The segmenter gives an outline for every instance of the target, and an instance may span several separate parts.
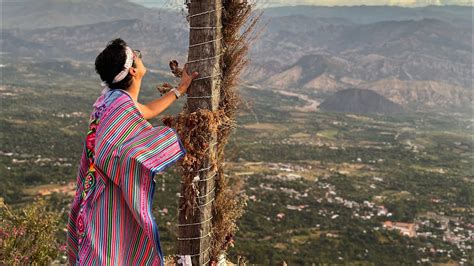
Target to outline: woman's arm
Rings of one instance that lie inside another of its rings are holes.
[[[176,99],[175,95],[171,90],[163,96],[147,104],[143,104],[137,103],[138,108],[141,113],[146,120],[152,119],[161,113],[169,107]],[[187,64],[185,64],[180,84],[177,89],[183,95],[185,94],[193,79],[199,75],[198,72],[193,72],[191,76],[187,72]]]
[[[137,103],[138,108],[141,113],[146,120],[152,119],[161,113],[169,107],[176,99],[176,98],[175,94],[171,91],[170,91],[163,96],[147,104],[145,104]],[[183,94],[183,91],[187,91],[180,88],[177,89]]]

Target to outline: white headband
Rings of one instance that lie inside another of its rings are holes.
[[[121,81],[126,77],[129,72],[129,70],[132,66],[133,62],[133,52],[131,48],[127,46],[126,49],[126,60],[124,65],[124,69],[118,74],[114,78],[112,83],[116,83]]]

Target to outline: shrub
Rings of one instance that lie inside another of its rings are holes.
[[[11,265],[25,265],[33,264],[44,265],[49,264],[58,256],[60,249],[60,245],[57,240],[56,235],[59,228],[60,214],[48,210],[45,200],[38,200],[33,204],[21,209],[13,210],[3,202],[0,197],[0,264]]]

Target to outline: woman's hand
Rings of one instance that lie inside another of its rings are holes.
[[[200,74],[197,72],[193,72],[190,76],[187,71],[187,64],[188,66],[187,62],[184,66],[180,84],[179,85],[177,89],[178,89],[181,94],[183,94],[187,92],[187,90],[191,83],[193,79],[197,77]]]
[[[138,108],[141,113],[146,120],[148,120],[155,117],[161,113],[169,107],[176,99],[175,93],[169,92],[164,96],[159,98],[147,104],[143,104],[137,103]],[[199,75],[198,72],[193,72],[191,76],[187,72],[187,65],[186,63],[182,71],[182,75],[180,84],[177,88],[181,94],[185,94],[192,81],[195,78]],[[170,62],[170,67],[173,69]]]

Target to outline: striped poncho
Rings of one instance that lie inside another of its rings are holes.
[[[131,98],[124,90],[109,90],[96,100],[78,172],[76,195],[72,204],[67,229],[68,258],[71,265],[164,265],[158,230],[151,211],[152,199],[155,185],[154,176],[184,156],[185,151],[175,131],[167,126],[154,127],[144,119]]]

